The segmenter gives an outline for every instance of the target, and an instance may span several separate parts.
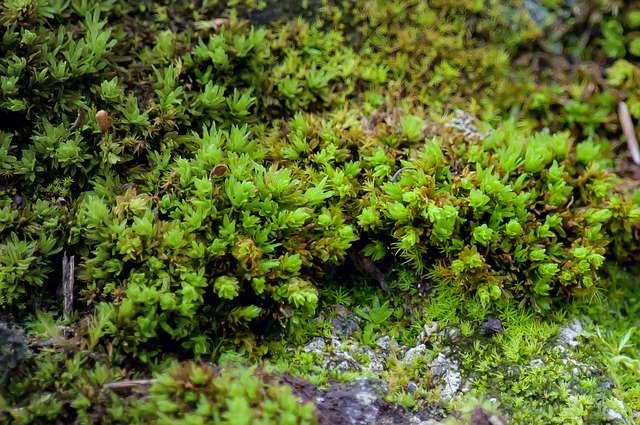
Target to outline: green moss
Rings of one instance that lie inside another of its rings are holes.
[[[3,423],[20,424],[43,424],[57,421],[87,424],[96,423],[156,423],[161,424],[194,422],[224,424],[250,423],[315,424],[315,408],[311,403],[304,403],[293,395],[290,387],[281,385],[276,377],[260,370],[229,365],[223,369],[194,363],[176,364],[165,369],[153,379],[124,379],[127,373],[85,353],[66,355],[61,352],[41,353],[28,361],[28,367],[12,377],[7,388],[0,394],[0,417]]]
[[[136,365],[140,372],[161,371],[173,357],[215,357],[231,349],[257,359],[271,352],[279,369],[292,364],[285,345],[332,335],[328,319],[308,321],[333,303],[349,307],[362,325],[353,338],[371,350],[383,335],[408,346],[415,343],[426,320],[456,327],[470,343],[458,347],[466,371],[475,378],[475,394],[480,399],[497,387],[509,389],[500,400],[515,422],[602,418],[611,402],[586,371],[569,393],[562,383],[545,389],[545,375],[570,380],[552,341],[563,313],[593,301],[586,314],[601,316],[624,288],[625,280],[606,270],[637,262],[640,209],[637,187],[615,141],[621,138],[616,104],[625,98],[633,118],[638,120],[638,1],[618,5],[604,0],[573,8],[561,1],[529,2],[518,0],[301,2],[295,6],[258,1],[168,3],[100,1],[51,4],[42,1],[14,0],[0,4],[0,311],[24,322],[39,311],[61,311],[58,290],[62,252],[77,255],[76,313],[67,324],[77,331],[77,344],[64,353],[41,354],[9,392],[2,413],[19,421],[62,419],[89,421],[101,412],[89,407],[95,402],[119,413],[128,402],[70,383],[74,375],[91,382],[90,372],[123,377],[128,372],[107,366],[106,360]],[[612,319],[590,334],[592,355],[611,368],[628,417],[637,406],[637,389],[624,373],[636,368],[633,330]],[[393,388],[388,398],[417,410],[439,395],[432,377],[390,360],[387,379]],[[294,350],[300,373],[323,385],[331,378],[311,354]],[[499,316],[508,329],[489,343],[474,338],[474,330],[489,315]],[[71,369],[56,389],[42,383],[62,364]],[[363,348],[356,361],[369,366],[375,359]],[[418,393],[404,393],[407,381],[421,382]],[[159,388],[158,399],[169,397],[167,388]]]
[[[157,377],[157,382],[151,387],[149,399],[140,404],[133,416],[141,423],[152,423],[165,424],[194,422],[218,424],[316,424],[315,409],[311,403],[304,404],[291,394],[291,387],[279,385],[276,379],[252,368],[239,369],[233,368],[218,370],[206,365],[200,366],[190,363],[177,365]]]

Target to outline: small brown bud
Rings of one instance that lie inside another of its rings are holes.
[[[214,18],[211,22],[213,28],[215,32],[219,32],[220,29],[224,26],[228,26],[230,22],[228,18]]]
[[[228,167],[224,164],[221,164],[217,165],[211,170],[210,175],[210,179],[214,176],[220,176],[224,174],[225,174],[228,169]]]
[[[100,128],[101,132],[106,132],[109,128],[109,117],[107,112],[103,110],[101,110],[96,113],[95,117],[97,121]]]

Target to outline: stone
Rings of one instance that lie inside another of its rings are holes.
[[[460,388],[462,383],[462,378],[457,364],[447,358],[444,354],[440,353],[430,364],[429,368],[435,379],[442,381],[442,387],[441,394],[442,398],[447,400],[451,399]]]
[[[575,340],[583,333],[582,323],[581,325],[580,321],[574,318],[574,319],[560,329],[560,338],[559,342],[566,347],[575,347],[579,345],[579,341]]]
[[[419,357],[424,355],[426,351],[426,348],[425,344],[420,344],[412,348],[407,351],[403,360],[403,363],[407,364],[408,363],[412,363]]]

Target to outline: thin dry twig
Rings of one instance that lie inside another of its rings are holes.
[[[618,106],[619,117],[623,132],[624,135],[627,141],[628,149],[630,153],[632,159],[635,164],[640,164],[640,151],[636,137],[635,133],[635,129],[627,106],[625,102],[621,101]]]
[[[411,167],[402,167],[395,172],[391,179],[391,182],[394,183],[402,172],[409,169],[414,169]]]
[[[357,270],[374,279],[375,279],[386,292],[391,292],[386,281],[386,277],[384,273],[380,271],[373,261],[366,257],[362,251],[353,247],[347,252],[353,262]]]
[[[115,382],[107,383],[103,385],[103,389],[108,390],[112,390],[129,389],[150,386],[156,383],[158,379],[142,379],[138,380],[127,380]]]
[[[75,259],[74,255],[68,256],[66,250],[63,255],[63,265],[62,288],[62,292],[64,301],[63,308],[65,319],[69,319],[70,314],[73,310],[73,296],[75,268]]]
[[[77,113],[77,117],[75,121],[67,130],[69,132],[75,131],[81,127],[84,121],[86,114],[85,110],[79,109],[78,109]]]

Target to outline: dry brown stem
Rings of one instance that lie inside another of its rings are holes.
[[[619,117],[623,132],[624,135],[627,141],[628,149],[630,153],[632,159],[635,164],[640,164],[640,151],[636,137],[635,133],[635,129],[627,106],[625,102],[621,101],[618,106]]]

